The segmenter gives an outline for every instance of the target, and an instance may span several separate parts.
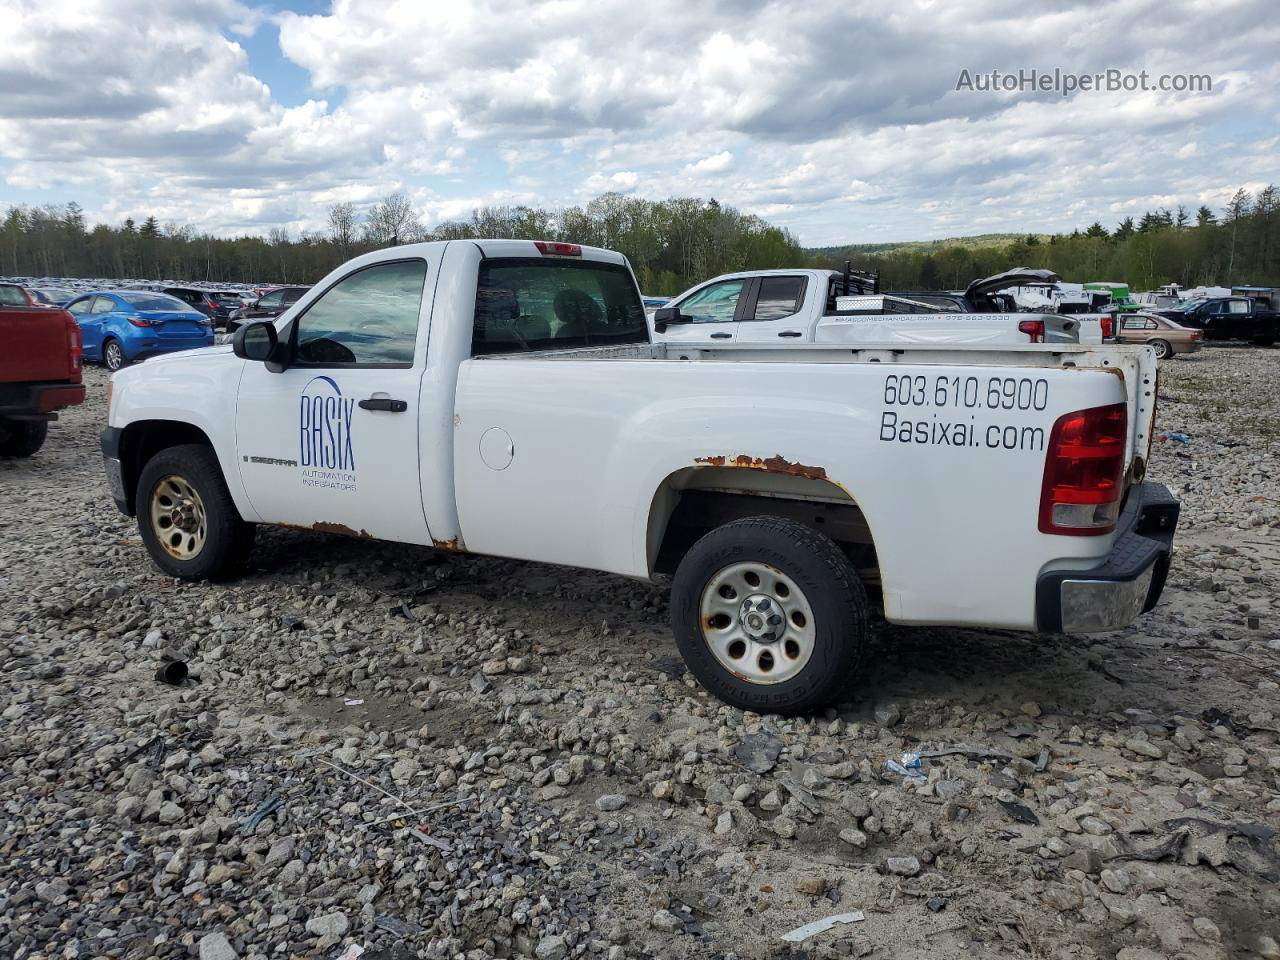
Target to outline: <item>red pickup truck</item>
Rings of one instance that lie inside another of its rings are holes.
[[[82,381],[82,342],[79,326],[64,309],[0,304],[0,457],[23,457],[32,455],[43,445],[49,421],[56,419],[58,410],[84,401],[85,391]]]

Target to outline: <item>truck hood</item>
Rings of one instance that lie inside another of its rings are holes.
[[[1055,283],[1060,279],[1057,274],[1049,270],[1022,267],[1009,270],[986,278],[978,279],[969,284],[965,291],[965,296],[972,299],[995,293],[1008,287],[1029,284],[1040,284]]]
[[[144,361],[149,367],[159,364],[165,364],[177,361],[183,362],[204,361],[216,357],[234,354],[231,344],[215,344],[213,345],[155,355]]]

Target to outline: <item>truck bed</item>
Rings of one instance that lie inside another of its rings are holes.
[[[762,344],[746,342],[712,347],[662,343],[499,354],[477,358],[474,362],[515,361],[678,361],[695,363],[844,364],[892,364],[1036,368],[1041,369],[1107,370],[1119,376],[1125,387],[1130,415],[1130,444],[1126,459],[1134,481],[1144,478],[1153,435],[1158,375],[1154,351],[1148,346],[1120,344],[910,344],[902,343],[864,344],[854,348],[840,344]]]

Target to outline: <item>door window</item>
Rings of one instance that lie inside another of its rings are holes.
[[[729,322],[733,320],[745,281],[741,279],[735,279],[713,284],[698,291],[678,305],[681,314],[690,318],[692,323],[706,323]]]
[[[1229,311],[1233,314],[1245,314],[1249,312],[1249,307],[1247,301],[1243,300],[1233,300],[1229,302]]]
[[[806,287],[806,277],[772,276],[761,277],[753,316],[744,318],[748,320],[765,321],[777,320],[793,315],[800,310]]]
[[[93,301],[93,297],[87,297],[70,304],[67,308],[70,313],[74,315],[82,315],[88,313]]]
[[[415,259],[380,264],[363,269],[340,280],[311,304],[294,325],[295,360],[302,365],[321,366],[347,365],[408,367],[412,365],[426,272],[426,261]]]
[[[281,306],[284,293],[282,290],[269,293],[260,298],[257,303],[258,308],[263,309],[272,309]]]
[[[19,287],[11,285],[0,285],[0,304],[8,306],[29,306]]]
[[[95,314],[102,314],[114,311],[117,307],[114,301],[108,297],[99,296],[94,298],[93,305],[90,313]]]

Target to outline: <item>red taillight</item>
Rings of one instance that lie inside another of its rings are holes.
[[[534,241],[536,247],[541,254],[555,256],[571,256],[580,257],[583,253],[580,245],[568,243],[547,241]]]
[[[1198,331],[1190,333],[1189,339],[1193,341],[1201,339],[1202,334]]]
[[[1115,326],[1115,321],[1113,317],[1109,315],[1103,315],[1100,319],[1103,339],[1113,337]]]
[[[153,326],[152,322],[148,319],[132,315],[131,314],[128,318],[129,323],[137,327],[147,328]]]
[[[1114,529],[1123,493],[1122,479],[1127,437],[1127,412],[1125,404],[1119,403],[1065,414],[1056,421],[1051,433],[1044,473],[1039,515],[1039,529],[1042,533],[1081,536],[1106,534]]]
[[[1019,331],[1030,336],[1030,343],[1041,343],[1045,342],[1045,322],[1042,320],[1025,320],[1019,322],[1018,327]]]
[[[71,361],[71,368],[74,372],[80,370],[82,366],[82,340],[80,328],[74,321],[69,321],[68,326],[69,350]]]

